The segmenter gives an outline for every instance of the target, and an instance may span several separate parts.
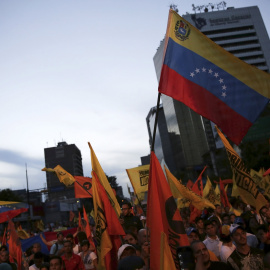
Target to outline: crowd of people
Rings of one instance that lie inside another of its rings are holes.
[[[191,262],[185,269],[207,270],[215,269],[224,270],[229,269],[242,270],[251,270],[270,269],[270,235],[269,231],[270,219],[270,209],[269,205],[262,206],[258,214],[253,207],[243,203],[237,208],[242,212],[241,215],[235,213],[232,208],[215,205],[215,209],[205,209],[200,216],[197,216],[195,220],[190,221],[190,207],[180,209],[181,215],[190,246],[188,250],[191,256],[183,256],[183,262],[178,263],[185,265],[185,259],[193,258]],[[22,269],[39,270],[60,270],[64,269],[69,270],[98,269],[98,257],[96,252],[95,231],[95,225],[91,226],[94,245],[85,238],[78,237],[79,229],[76,233],[64,235],[61,231],[56,234],[56,240],[48,242],[40,233],[41,240],[50,248],[49,254],[45,254],[41,252],[41,243],[34,243],[31,247],[31,253],[24,253],[22,261]],[[119,221],[125,232],[125,236],[122,237],[122,244],[117,252],[118,266],[118,270],[149,269],[150,263],[150,232],[146,227],[145,216],[141,215],[137,216],[133,214],[133,208],[129,202],[125,202],[122,206],[122,212]],[[7,246],[3,245],[0,250],[0,269],[17,269],[16,262],[11,262]],[[178,254],[181,255],[181,248]]]

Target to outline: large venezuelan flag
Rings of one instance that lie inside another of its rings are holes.
[[[243,62],[210,40],[198,30],[172,10],[170,10],[167,29],[164,55],[164,59],[159,86],[159,92],[182,102],[192,109],[196,112],[217,124],[230,139],[238,145],[249,129],[269,102],[270,94],[270,78],[269,74]]]

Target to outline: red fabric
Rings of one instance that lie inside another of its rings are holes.
[[[93,240],[90,226],[89,221],[84,207],[83,205],[83,209],[84,219],[86,222],[85,232],[88,240],[90,244],[94,249],[95,247],[95,245]]]
[[[270,168],[262,175],[265,176],[267,175],[270,174]]]
[[[228,198],[226,192],[224,188],[223,182],[220,178],[220,196],[221,202],[224,207],[230,207],[230,202],[229,204]]]
[[[232,184],[233,182],[233,180],[231,179],[223,179],[225,180],[221,180],[223,184],[223,185]],[[214,182],[214,183],[219,184],[219,182],[215,181]]]
[[[44,235],[47,242],[49,242],[57,239],[57,232],[44,232]],[[67,230],[61,231],[63,233],[64,237],[68,234],[71,233],[69,234],[74,234],[77,230],[77,228],[72,228]]]
[[[228,106],[222,101],[217,97],[204,88],[183,77],[175,71],[164,65],[162,68],[162,73],[160,79],[159,88],[159,92],[166,95],[171,97],[185,104],[193,110],[201,115],[206,118],[217,124],[217,126],[221,127],[224,133],[234,142],[239,145],[242,139],[252,125],[252,123]],[[207,106],[207,104],[211,104],[211,106]],[[228,121],[229,118],[232,121]]]
[[[83,228],[82,224],[81,215],[79,211],[78,220],[78,227],[82,232],[84,228]]]
[[[198,195],[202,197],[203,195],[203,188],[202,175],[205,170],[207,167],[206,165],[200,174],[198,178],[194,184],[192,188],[192,191]]]
[[[85,270],[85,268],[82,260],[80,256],[73,253],[72,257],[69,259],[67,259],[65,255],[61,256],[65,265],[65,270]]]
[[[2,240],[2,246],[7,244],[6,233],[7,226],[6,228],[5,226],[5,228]]]
[[[160,260],[161,252],[160,248],[162,241],[162,234],[166,234],[171,253],[175,264],[176,269],[180,269],[177,254],[177,250],[178,246],[188,246],[189,244],[181,216],[171,192],[170,188],[164,174],[159,162],[154,152],[151,152],[150,170],[148,191],[147,212],[147,224],[150,230],[150,269],[160,269]],[[169,259],[164,257],[164,262]]]
[[[92,196],[92,179],[88,177],[78,176],[74,176],[75,180],[74,185],[75,198],[91,198]]]
[[[105,261],[106,269],[108,270],[112,270],[117,269],[117,265],[118,261],[117,256],[117,252],[121,245],[121,240],[120,236],[124,236],[126,234],[125,233],[121,224],[120,223],[116,213],[112,206],[107,194],[104,188],[100,183],[98,177],[94,171],[92,171],[93,174],[96,180],[98,191],[100,195],[100,197],[103,203],[103,207],[107,224],[107,230],[111,240],[112,245],[112,249],[107,253],[105,257]]]
[[[70,216],[69,221],[72,221],[74,219],[75,215],[73,211],[70,211]]]
[[[191,204],[190,205],[190,217],[189,221],[190,223],[194,223],[196,218],[197,217],[202,215],[202,210],[200,210],[195,207]]]
[[[12,210],[1,213],[0,214],[0,223],[2,223],[12,219],[13,218],[19,215],[24,212],[28,211],[28,208],[19,208],[21,209]]]
[[[19,238],[15,229],[14,222],[13,224],[12,220],[9,220],[8,224],[7,235],[7,243],[9,246],[9,253],[11,258],[15,260],[18,266],[18,270],[21,270],[22,258],[22,254],[21,243]]]

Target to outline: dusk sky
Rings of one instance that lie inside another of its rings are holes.
[[[59,141],[65,141],[69,144],[75,144],[82,152],[84,176],[91,176],[91,165],[90,152],[87,142],[90,142],[106,174],[116,176],[119,184],[123,186],[126,195],[126,185],[129,181],[125,169],[140,165],[140,157],[150,154],[146,121],[146,117],[151,107],[155,106],[158,94],[158,85],[153,62],[153,56],[165,34],[170,3],[178,5],[179,14],[192,13],[192,2],[196,5],[209,4],[205,1],[183,1],[151,0],[141,1],[117,0],[113,1],[73,0],[39,0],[35,1],[13,0],[1,0],[0,5],[0,34],[1,38],[0,53],[0,95],[1,99],[0,114],[0,189],[26,189],[25,163],[28,165],[29,190],[43,188],[46,184],[46,174],[40,170],[45,166],[44,155],[44,148],[56,146]],[[268,33],[270,32],[269,0],[227,0],[227,7],[236,7],[258,6],[262,14]]]

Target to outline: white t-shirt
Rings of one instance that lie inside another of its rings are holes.
[[[93,252],[89,251],[84,257],[83,252],[80,252],[79,254],[81,257],[84,264],[86,270],[89,269],[94,269],[95,267],[93,262],[97,257],[97,255]]]
[[[34,264],[30,266],[29,269],[30,270],[39,270],[39,268],[37,268],[35,264]]]
[[[220,260],[223,262],[227,263],[227,260],[228,258],[235,249],[236,248],[234,244],[233,243],[231,247],[222,245],[221,247],[220,256]]]
[[[77,244],[74,248],[73,246],[73,253],[78,255],[79,253],[79,247]]]

